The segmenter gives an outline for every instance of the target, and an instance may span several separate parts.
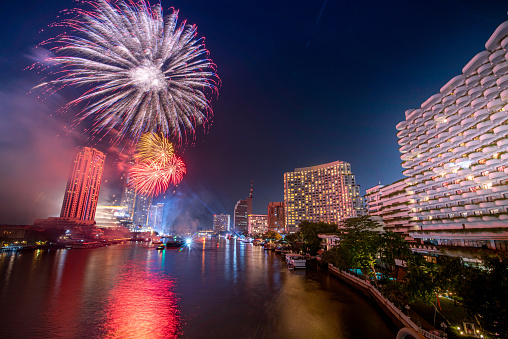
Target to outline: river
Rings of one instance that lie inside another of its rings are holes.
[[[0,253],[0,337],[5,338],[329,338],[395,338],[396,330],[380,311],[354,290],[326,273],[313,270],[289,271],[279,256],[260,247],[224,239],[196,239],[188,248],[157,251],[146,243],[127,243],[92,249],[41,250],[19,253]]]

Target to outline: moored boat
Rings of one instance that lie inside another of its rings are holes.
[[[285,255],[286,259],[286,263],[288,268],[291,269],[296,269],[301,268],[305,269],[306,267],[306,257],[302,255],[294,253],[288,253]]]

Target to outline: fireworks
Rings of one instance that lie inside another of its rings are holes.
[[[137,153],[135,157],[139,163],[132,166],[129,172],[130,179],[129,183],[138,193],[148,196],[156,196],[166,191],[170,184],[176,185],[180,183],[186,173],[186,168],[184,162],[173,153],[173,147],[169,140],[160,135],[152,133],[148,133],[141,136],[140,140],[137,146]]]
[[[140,138],[137,144],[137,152],[136,157],[141,161],[153,161],[161,163],[167,162],[172,155],[173,155],[174,151],[172,143],[161,134],[149,133],[144,133]]]
[[[77,9],[69,11],[77,15],[55,25],[72,29],[76,35],[63,34],[44,42],[56,46],[51,48],[56,56],[47,60],[60,66],[57,78],[43,83],[37,86],[60,89],[67,86],[87,86],[87,90],[65,107],[86,103],[78,122],[88,117],[94,117],[95,121],[93,128],[95,132],[107,132],[113,129],[117,130],[120,139],[129,134],[137,141],[144,132],[159,132],[180,142],[187,134],[194,135],[196,127],[205,124],[212,113],[209,96],[217,92],[220,80],[215,72],[215,64],[210,60],[202,38],[196,38],[197,32],[195,25],[177,24],[178,10],[165,17],[159,3],[151,8],[147,0],[129,1],[98,0],[86,2],[95,8],[91,11]]]

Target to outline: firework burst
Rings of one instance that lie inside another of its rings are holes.
[[[139,193],[146,196],[156,196],[166,191],[171,184],[176,185],[180,183],[186,173],[186,168],[184,162],[174,154],[173,147],[169,140],[160,135],[152,133],[147,133],[142,135],[137,146],[137,152],[135,156],[137,163],[130,168],[129,175],[130,179],[129,184],[132,187]]]
[[[207,123],[212,113],[209,96],[217,94],[220,81],[215,72],[215,64],[210,60],[202,38],[196,38],[197,30],[196,25],[177,24],[178,12],[174,10],[169,16],[164,17],[160,3],[152,7],[146,0],[129,1],[117,0],[83,1],[94,8],[90,11],[76,9],[68,11],[75,16],[54,25],[71,29],[72,35],[65,33],[43,43],[52,45],[51,51],[57,56],[46,60],[60,67],[53,80],[44,81],[38,87],[58,90],[67,86],[84,86],[88,89],[80,96],[68,104],[66,108],[82,103],[86,104],[77,123],[88,117],[95,117],[94,132],[105,134],[114,129],[118,131],[118,139],[130,135],[137,141],[144,132],[160,132],[180,143],[188,134],[194,136],[196,127]]]
[[[174,154],[174,149],[172,143],[166,138],[162,134],[150,133],[144,133],[140,138],[137,144],[136,149],[136,157],[140,162],[149,161],[154,161],[160,163],[164,163],[168,161],[170,157]]]

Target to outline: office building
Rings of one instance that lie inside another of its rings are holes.
[[[252,214],[252,210],[253,188],[253,184],[251,181],[251,187],[250,194],[248,198],[237,201],[234,210],[234,227],[237,232],[244,233],[248,233],[248,215]]]
[[[69,175],[60,216],[62,218],[67,218],[92,221],[94,220],[100,188],[103,169],[105,161],[105,155],[101,152],[94,148],[87,147],[83,147],[80,152],[76,155],[74,162]]]
[[[304,220],[315,222],[323,222],[340,224],[345,218],[360,216],[365,214],[363,199],[360,195],[360,188],[355,182],[355,178],[351,171],[351,164],[340,161],[304,168],[297,168],[292,172],[284,173],[284,197],[286,230],[290,233],[297,232],[299,223]]]
[[[133,218],[133,229],[143,229],[148,227],[148,219],[153,197],[148,197],[140,194],[136,194]]]
[[[96,211],[95,219],[97,227],[104,228],[113,228],[123,227],[118,217],[124,213],[125,207],[123,206],[112,206],[98,205]]]
[[[417,229],[409,231],[410,236],[422,242],[438,245],[480,247],[506,251],[508,243],[508,66],[507,58],[508,40],[508,20],[497,28],[485,45],[485,49],[472,58],[462,69],[462,73],[453,78],[422,104],[420,108],[407,110],[403,121],[397,125],[402,163],[410,209],[410,225]]]
[[[213,221],[213,230],[215,233],[226,232],[230,231],[230,215],[221,213],[219,214],[214,214]]]
[[[255,235],[261,235],[267,232],[268,230],[268,216],[266,215],[251,214],[249,215],[248,216],[248,234]]]
[[[268,205],[268,214],[267,212],[268,220],[268,231],[274,231],[282,234],[285,230],[285,219],[284,202],[270,202]]]
[[[165,232],[164,227],[163,217],[164,207],[164,203],[159,203],[155,204],[152,204],[150,207],[148,219],[148,227],[157,232],[161,234]]]

